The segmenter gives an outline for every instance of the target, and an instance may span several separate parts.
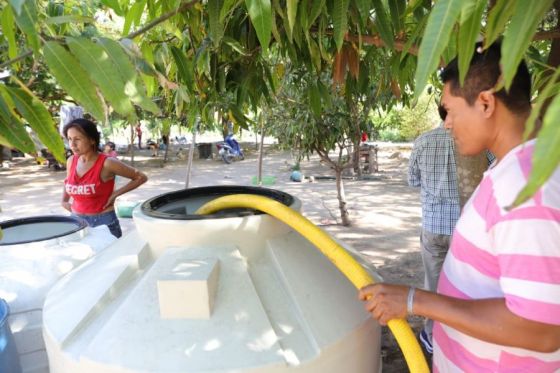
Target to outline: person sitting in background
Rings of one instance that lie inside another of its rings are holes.
[[[115,158],[109,157],[103,153],[98,151],[99,147],[100,135],[95,124],[88,119],[78,118],[64,126],[63,133],[68,142],[73,153],[67,160],[67,176],[64,182],[62,201],[62,207],[79,217],[83,218],[90,226],[107,225],[114,236],[121,237],[122,231],[114,209],[114,204],[117,197],[135,189],[147,181],[147,176],[138,170],[127,165]],[[117,175],[131,180],[120,188],[115,189],[115,179]]]
[[[117,158],[118,158],[118,154],[115,149],[115,145],[114,143],[109,141],[104,146],[104,151],[103,151],[108,157]]]

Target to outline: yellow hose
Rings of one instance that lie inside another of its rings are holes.
[[[272,199],[262,196],[246,194],[239,194],[220,197],[210,201],[198,209],[195,214],[209,214],[220,210],[243,207],[260,210],[274,217],[288,225],[298,232],[312,243],[359,289],[375,281],[357,261],[341,246],[322,230],[296,211]],[[422,351],[411,328],[405,319],[393,319],[388,322],[388,326],[395,337],[402,351],[410,371],[414,373],[426,373],[430,372]]]

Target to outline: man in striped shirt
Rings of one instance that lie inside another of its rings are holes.
[[[442,105],[447,113],[445,126],[451,129],[459,152],[469,155],[488,149],[496,156],[496,160],[465,207],[454,231],[451,246],[443,267],[437,293],[388,284],[370,285],[359,291],[362,299],[370,297],[365,308],[384,325],[389,319],[405,317],[407,312],[434,319],[434,372],[560,372],[560,167],[530,200],[514,208],[510,207],[516,196],[526,183],[532,167],[533,140],[523,143],[525,123],[530,114],[530,77],[524,61],[519,67],[510,89],[494,90],[500,76],[500,44],[495,44],[484,50],[479,46],[474,54],[464,85],[460,87],[456,60],[451,62],[441,75],[444,85]]]

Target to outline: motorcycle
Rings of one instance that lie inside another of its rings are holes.
[[[237,141],[234,139],[232,134],[225,136],[224,141],[216,144],[218,149],[218,153],[226,164],[230,164],[234,160],[244,160],[244,154]]]

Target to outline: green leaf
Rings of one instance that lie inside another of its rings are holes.
[[[244,0],[252,23],[255,29],[263,51],[266,52],[271,38],[271,32],[272,13],[270,0]]]
[[[550,105],[544,117],[543,125],[538,135],[532,161],[533,167],[527,185],[523,188],[514,201],[513,206],[518,206],[532,197],[557,169],[560,162],[560,131],[558,131],[558,119],[560,116],[560,96],[556,96]]]
[[[99,120],[103,121],[105,117],[104,105],[97,94],[95,86],[84,69],[81,66],[74,56],[56,42],[47,42],[44,46],[43,51],[45,60],[50,71],[57,81],[69,95],[76,99],[86,110]]]
[[[344,34],[345,36],[348,26],[347,22],[348,20],[348,14],[349,0],[334,0],[333,6],[333,10],[331,15],[333,24],[333,30],[335,42],[338,50],[342,49]]]
[[[464,6],[461,13],[458,40],[458,60],[460,84],[463,85],[474,51],[474,47],[481,28],[481,22],[482,16],[487,4],[487,0],[474,0]]]
[[[21,11],[18,16],[18,13],[16,9],[16,22],[18,26],[26,35],[28,39],[29,44],[34,51],[38,53],[39,47],[39,41],[37,31],[35,26],[37,23],[37,11],[36,4],[34,0],[25,0],[21,8]]]
[[[224,43],[231,47],[232,49],[241,55],[246,56],[250,56],[250,53],[236,40],[230,37],[224,37],[223,39]]]
[[[125,17],[125,21],[123,25],[123,29],[122,34],[124,35],[128,35],[133,24],[140,24],[141,17],[144,10],[146,4],[146,0],[142,0],[144,1],[139,1],[133,4],[130,8]]]
[[[316,117],[320,117],[321,113],[322,113],[321,101],[321,97],[320,92],[318,88],[315,84],[310,84],[308,91],[308,97],[310,106],[313,112]]]
[[[125,93],[125,83],[121,77],[118,70],[114,65],[104,48],[85,38],[67,38],[68,45],[74,56],[76,56],[91,78],[99,88],[104,96],[117,112],[125,116],[129,116],[135,114],[134,109],[128,97]]]
[[[219,45],[224,34],[224,26],[220,18],[221,9],[223,5],[223,0],[208,0],[207,7],[208,12],[209,32],[212,39],[215,47]]]
[[[64,144],[53,120],[49,112],[37,97],[33,96],[30,91],[11,87],[3,87],[10,95],[18,111],[26,120],[42,142],[53,154],[58,161],[65,162]]]
[[[373,6],[375,10],[375,25],[378,31],[381,38],[389,49],[394,47],[394,33],[385,8],[381,0],[373,0]]]
[[[509,89],[525,52],[528,48],[538,26],[554,2],[554,0],[541,0],[536,2],[518,1],[516,9],[506,32],[504,36],[504,40],[501,48],[502,56],[500,61],[502,69],[506,89]]]
[[[311,11],[309,12],[308,19],[308,23],[306,27],[307,28],[308,28],[314,24],[317,18],[321,13],[323,10],[325,6],[326,0],[310,0],[313,1]]]
[[[437,68],[439,59],[443,52],[447,47],[454,25],[460,14],[462,0],[439,0],[435,5],[429,16],[425,32],[419,49],[418,60],[418,65],[415,76],[416,87],[415,88],[415,99],[419,98],[420,95],[427,83],[428,77]]]
[[[243,1],[241,0],[224,0],[223,4],[221,8],[219,20],[223,23],[226,17],[230,14],[232,10],[238,7],[238,5]]]
[[[146,110],[157,115],[160,111],[158,107],[146,94],[146,90],[133,64],[123,49],[121,44],[111,39],[105,38],[100,38],[96,40],[100,46],[104,49],[108,56],[111,63],[119,74],[124,84],[124,93],[128,96],[131,101]]]
[[[492,44],[501,35],[502,35],[506,25],[514,12],[517,0],[498,0],[490,11],[487,18],[488,18],[486,29],[485,42],[485,48]]]
[[[394,31],[397,33],[404,29],[404,18],[406,10],[406,0],[388,0],[390,11],[393,26]]]
[[[1,20],[2,32],[4,36],[8,42],[8,55],[11,60],[17,56],[18,52],[15,34],[14,20],[14,16],[11,7],[7,6],[2,10]]]
[[[12,110],[9,109],[8,104],[4,99],[4,95],[9,94],[6,92],[2,92],[5,94],[0,94],[0,132],[5,140],[4,145],[16,148],[25,153],[31,154],[35,153],[36,150],[33,142],[26,130],[23,124],[18,118],[13,115]],[[14,102],[10,99],[11,103]]]
[[[287,0],[287,8],[288,22],[290,30],[290,33],[293,33],[294,25],[296,21],[296,20],[298,5],[299,0]]]
[[[371,0],[356,0],[356,6],[358,9],[360,15],[360,19],[362,23],[362,24],[366,24],[370,14],[371,8]]]
[[[15,12],[15,14],[19,16],[21,14],[22,8],[25,2],[25,0],[9,0],[10,5],[11,5]]]
[[[105,5],[114,10],[116,14],[122,17],[125,15],[124,12],[119,3],[119,0],[101,0],[101,3]]]
[[[91,17],[82,16],[78,15],[66,15],[62,16],[56,16],[47,18],[45,21],[46,24],[55,24],[76,23],[94,23],[95,19]]]
[[[172,45],[171,49],[172,55],[174,59],[177,66],[177,70],[181,79],[187,86],[187,87],[191,92],[194,91],[194,71],[192,61],[189,60],[184,52],[180,49]]]
[[[558,88],[557,80],[560,75],[560,69],[556,69],[553,74],[553,75],[549,77],[548,81],[543,89],[539,92],[539,96],[534,104],[529,117],[526,122],[525,129],[523,136],[525,140],[533,133],[536,121],[537,121],[539,116],[542,111],[543,106],[548,99],[553,95]]]

